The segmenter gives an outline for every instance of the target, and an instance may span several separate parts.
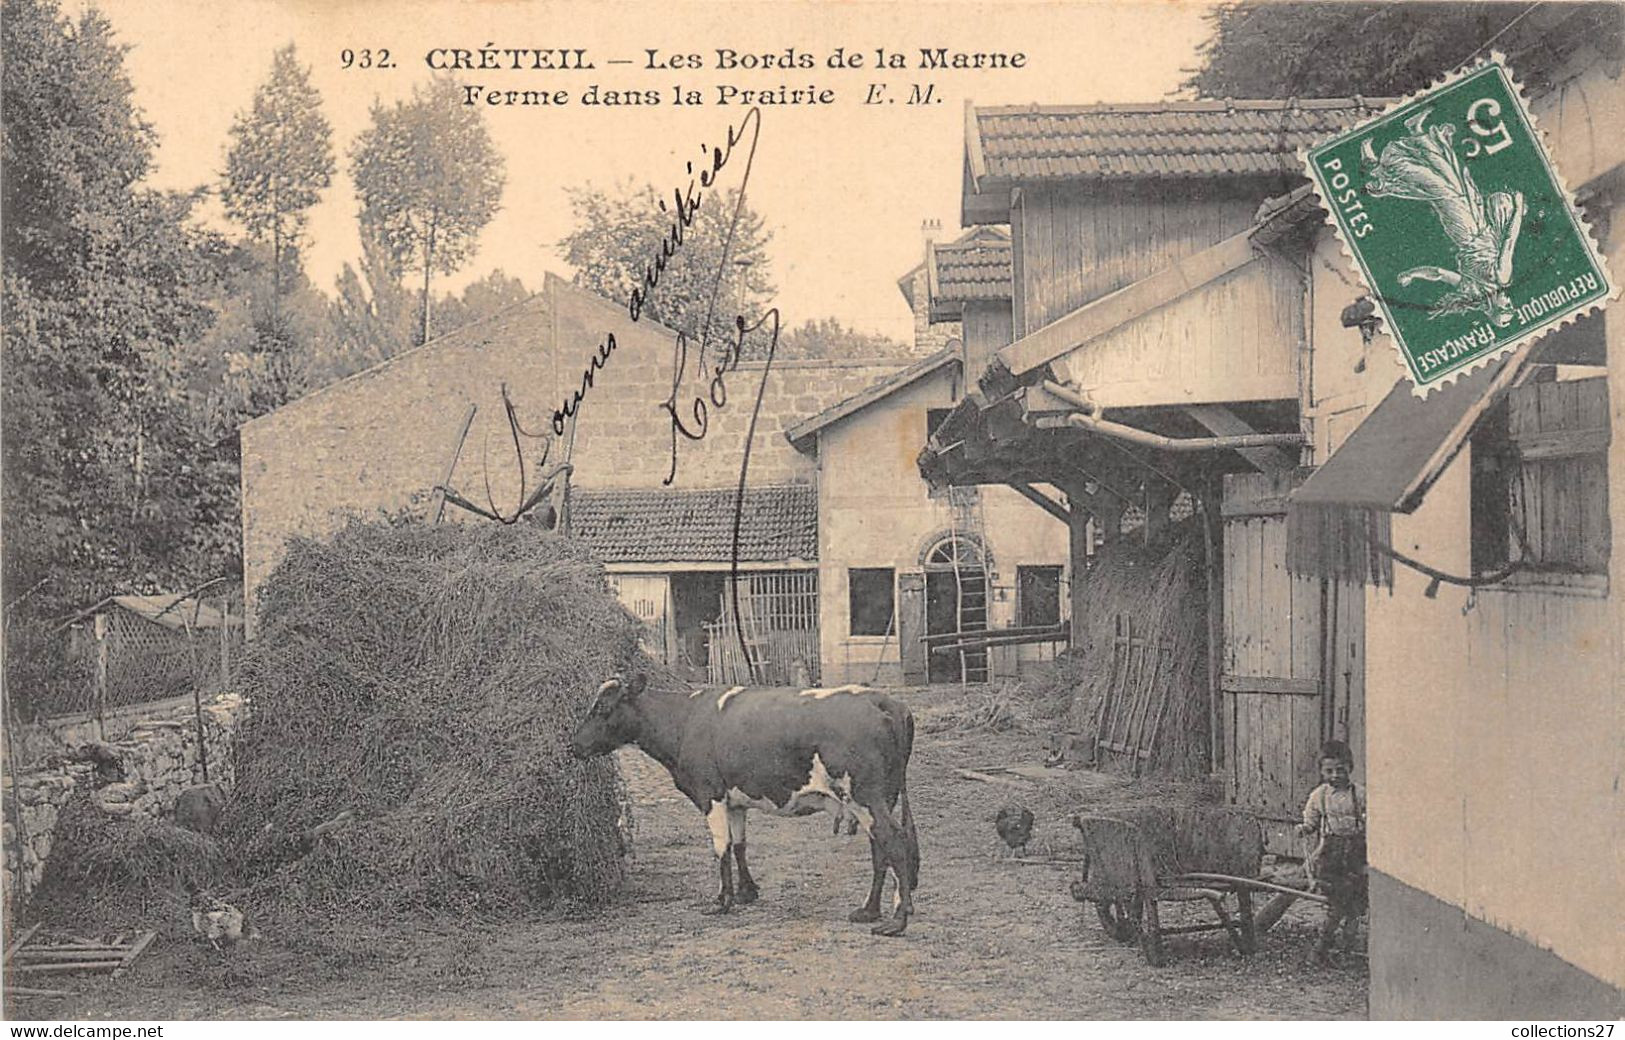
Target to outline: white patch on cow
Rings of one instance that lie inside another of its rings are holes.
[[[746,688],[742,686],[734,686],[723,693],[718,697],[717,704],[718,712],[722,711],[726,704],[731,698],[740,693]]]
[[[866,835],[872,834],[872,830],[874,819],[872,812],[861,805],[851,804],[848,809],[857,821]]]
[[[759,809],[774,815],[794,816],[825,810],[839,817],[848,812],[854,814],[861,823],[872,818],[867,811],[851,802],[851,776],[844,774],[839,777],[831,777],[820,756],[814,753],[807,782],[782,805],[775,804],[770,799],[752,796],[736,787],[728,792],[727,803],[730,807]]]
[[[800,691],[800,695],[804,697],[812,697],[820,700],[838,694],[859,694],[876,692],[873,688],[858,684],[848,684],[842,686],[830,688],[807,688]]]
[[[728,803],[724,801],[714,801],[706,817],[713,844],[715,855],[720,858],[727,854],[729,847],[729,820]]]

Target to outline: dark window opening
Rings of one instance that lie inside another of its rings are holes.
[[[1060,608],[1060,590],[1063,567],[1053,566],[1017,566],[1017,623],[1019,627],[1059,625],[1061,619]]]
[[[849,630],[852,635],[887,635],[893,632],[894,588],[894,572],[892,568],[854,568],[848,570],[849,586]]]
[[[927,442],[941,424],[952,412],[952,408],[934,408],[927,410],[926,431]]]

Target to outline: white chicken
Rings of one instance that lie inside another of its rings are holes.
[[[257,938],[258,932],[250,925],[245,928],[245,915],[240,909],[220,899],[201,894],[192,901],[191,916],[194,932],[206,939],[216,950],[234,946],[245,938]]]

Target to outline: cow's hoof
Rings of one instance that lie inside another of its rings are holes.
[[[880,910],[876,907],[870,907],[866,905],[856,909],[849,914],[849,921],[853,923],[869,923],[879,920],[881,916]]]
[[[908,921],[906,917],[893,917],[882,923],[875,925],[871,930],[872,934],[890,937],[901,936],[905,931]]]
[[[759,899],[759,889],[754,885],[741,887],[736,894],[735,901],[738,905],[747,905],[753,903]]]
[[[732,902],[715,901],[705,905],[700,911],[703,916],[714,916],[726,914],[732,909]]]

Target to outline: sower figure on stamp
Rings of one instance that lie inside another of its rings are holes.
[[[1432,109],[1425,109],[1404,122],[1410,134],[1386,144],[1379,159],[1368,137],[1361,146],[1370,179],[1365,188],[1373,196],[1391,196],[1428,202],[1457,251],[1457,270],[1430,265],[1411,268],[1397,276],[1402,288],[1417,280],[1440,282],[1453,289],[1432,304],[1431,315],[1482,310],[1498,328],[1510,325],[1515,314],[1506,289],[1512,282],[1514,254],[1527,208],[1522,192],[1493,191],[1485,196],[1452,146],[1455,128],[1450,125],[1423,127]]]
[[[1305,862],[1306,873],[1328,899],[1326,919],[1310,960],[1322,966],[1331,965],[1331,947],[1341,925],[1344,950],[1353,949],[1359,918],[1365,913],[1367,894],[1365,820],[1366,810],[1364,794],[1352,779],[1352,755],[1345,742],[1327,741],[1320,751],[1320,774],[1323,782],[1309,794],[1297,832],[1313,841],[1315,846]]]

